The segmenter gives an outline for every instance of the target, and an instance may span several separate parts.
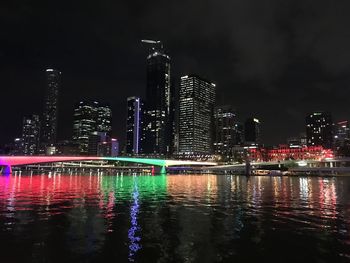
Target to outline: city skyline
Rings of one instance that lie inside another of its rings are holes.
[[[347,87],[349,83],[349,39],[339,28],[339,23],[349,19],[342,10],[346,10],[348,3],[341,3],[341,7],[321,2],[316,6],[305,3],[286,2],[284,7],[274,0],[265,5],[256,1],[231,3],[207,2],[198,10],[193,7],[195,1],[185,9],[183,3],[176,5],[132,3],[107,6],[103,3],[96,3],[98,11],[93,12],[90,5],[79,5],[79,1],[72,6],[69,13],[65,13],[64,2],[57,5],[54,10],[55,20],[50,19],[52,7],[26,4],[19,1],[18,7],[3,4],[10,15],[3,16],[4,33],[0,48],[1,63],[0,84],[7,99],[0,106],[2,112],[8,112],[2,117],[8,128],[1,131],[1,145],[21,135],[21,121],[24,114],[41,113],[43,101],[42,95],[45,89],[45,78],[42,72],[47,68],[55,68],[63,72],[59,115],[64,122],[71,123],[74,104],[81,99],[92,99],[110,103],[114,113],[114,130],[118,138],[124,140],[124,125],[126,114],[126,98],[135,95],[145,97],[146,69],[145,57],[148,53],[139,41],[144,38],[160,39],[164,42],[167,51],[172,58],[172,73],[174,86],[179,86],[180,76],[195,73],[217,83],[218,105],[230,104],[234,106],[241,121],[252,115],[257,116],[262,122],[262,140],[268,144],[284,143],[286,138],[295,136],[304,131],[304,118],[308,113],[322,110],[332,112],[335,121],[349,119],[350,111],[346,107],[346,98],[350,95]],[[72,137],[71,126],[58,124],[59,140]],[[105,20],[96,19],[92,21],[87,13],[78,19],[74,15],[82,13],[80,8],[91,11],[98,18],[104,16]],[[124,15],[135,10],[135,4],[141,5],[140,11],[131,19]],[[192,20],[196,15],[201,17],[207,15],[214,23]],[[38,26],[37,14],[48,24]],[[258,13],[255,6],[260,7],[268,16]],[[171,7],[173,16],[165,16]],[[280,123],[278,131],[273,127],[276,122]],[[219,10],[220,17],[210,10]],[[29,37],[32,42],[19,40]],[[122,21],[129,27],[125,31]],[[246,18],[239,14],[243,10]],[[70,39],[68,44],[64,39]]]

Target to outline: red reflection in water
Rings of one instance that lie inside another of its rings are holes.
[[[76,176],[49,174],[50,175],[22,176],[17,175],[5,177],[0,177],[0,203],[11,208],[13,210],[28,210],[32,205],[45,206],[52,206],[63,201],[71,199],[80,199],[91,202],[96,202],[99,200],[103,200],[100,191],[100,182],[101,178],[97,176]]]

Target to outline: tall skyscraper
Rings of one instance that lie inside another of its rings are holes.
[[[88,154],[89,150],[89,138],[92,133],[97,132],[102,132],[110,135],[112,128],[111,124],[112,112],[109,106],[101,104],[95,101],[80,101],[76,106],[74,110],[73,136],[73,141],[79,144],[80,152],[82,154]]]
[[[235,128],[236,120],[236,114],[231,105],[226,105],[224,106],[216,107],[214,111],[214,140],[213,145],[215,154],[219,154],[223,155],[228,156],[232,155],[232,152],[235,140],[236,132]]]
[[[126,134],[126,153],[129,154],[136,155],[142,152],[141,145],[142,132],[143,104],[142,100],[138,97],[127,97],[127,111]]]
[[[260,123],[259,119],[255,118],[248,118],[245,123],[244,131],[245,137],[245,143],[248,145],[256,145],[260,143],[261,143],[260,140]]]
[[[24,155],[34,155],[38,153],[39,142],[40,130],[40,125],[39,116],[37,115],[31,115],[29,116],[25,116],[23,119],[22,140],[22,151]]]
[[[58,109],[58,97],[61,84],[61,72],[57,70],[53,69],[46,69],[46,77],[47,83],[46,94],[44,104],[44,110],[42,119],[41,134],[41,141],[44,147],[48,145],[56,143],[57,133]]]
[[[151,154],[157,154],[166,155],[171,153],[172,148],[173,126],[171,98],[172,96],[171,92],[170,73],[170,58],[164,51],[162,44],[158,41],[149,41],[152,45],[150,52],[147,58],[147,79],[146,96],[144,122],[143,131],[145,138],[142,148],[144,153]]]
[[[92,102],[82,101],[77,104],[74,110],[73,138],[73,140],[79,144],[80,154],[88,154],[88,148],[89,138],[90,134],[97,130],[97,117],[98,103],[96,102]]]
[[[212,151],[212,139],[213,113],[215,101],[215,84],[201,78],[195,75],[185,76],[181,77],[181,80],[179,94],[179,153],[186,155],[197,155],[210,154]]]
[[[333,126],[331,114],[327,112],[316,112],[309,114],[306,118],[306,126],[307,146],[323,146],[324,148],[331,149],[333,145]]]

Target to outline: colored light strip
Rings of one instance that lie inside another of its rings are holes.
[[[168,160],[148,158],[140,158],[118,157],[105,157],[83,156],[0,156],[0,166],[12,166],[25,165],[45,163],[64,162],[85,161],[96,161],[100,160],[109,161],[121,161],[135,163],[151,165],[163,167],[185,165],[198,166],[214,166],[218,164],[211,162],[181,161],[183,160]]]

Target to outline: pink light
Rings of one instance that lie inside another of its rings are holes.
[[[1,157],[0,158],[0,166],[7,166],[26,165],[42,163],[61,162],[81,161],[96,160],[103,160],[103,157],[75,156],[3,156]]]

